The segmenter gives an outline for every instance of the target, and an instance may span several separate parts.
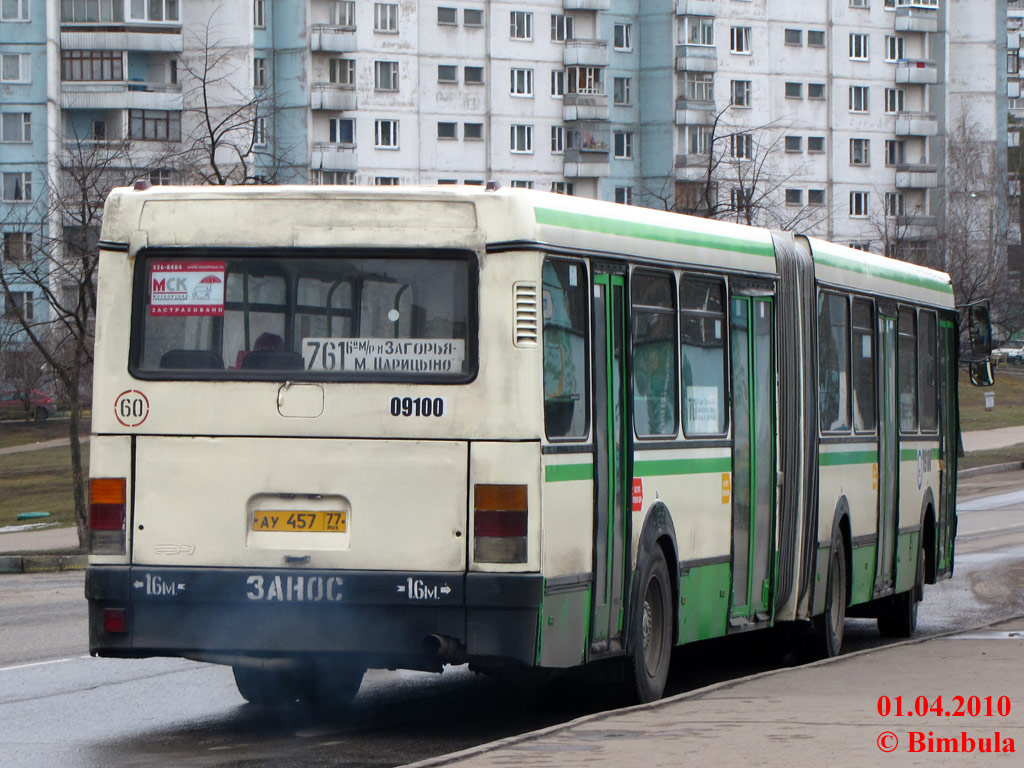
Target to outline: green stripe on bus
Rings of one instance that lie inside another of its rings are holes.
[[[714,473],[723,473],[730,472],[732,468],[730,457],[722,457],[718,458],[682,459],[635,461],[633,475],[637,477]]]
[[[819,454],[819,466],[834,466],[864,464],[872,464],[877,462],[877,451],[871,450],[864,450],[862,451],[854,451],[823,453]]]
[[[918,456],[918,449],[901,449],[900,456],[900,461],[916,461]],[[938,460],[940,457],[940,452],[938,448],[934,448],[930,450],[932,460]]]
[[[828,266],[877,278],[888,279],[908,285],[935,291],[948,295],[953,295],[953,290],[951,284],[937,277],[898,269],[888,265],[870,263],[842,253],[828,251],[819,247],[813,247],[813,257],[815,262]]]
[[[547,465],[545,468],[545,482],[559,482],[593,480],[593,463],[586,464],[577,464]]]
[[[762,242],[662,226],[606,218],[588,214],[582,214],[535,207],[536,223],[597,233],[642,239],[775,258],[774,247],[770,241]]]
[[[955,327],[954,323],[950,321],[946,320],[939,320],[939,327],[947,328],[951,329]]]

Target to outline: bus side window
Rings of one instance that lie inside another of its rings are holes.
[[[850,391],[848,346],[850,326],[848,300],[839,294],[820,293],[818,304],[818,352],[820,420],[822,431],[848,431],[850,427]]]
[[[725,305],[723,284],[719,281],[691,279],[684,275],[680,287],[682,378],[684,434],[689,438],[726,433],[728,405],[726,389],[725,326]]]
[[[935,312],[921,311],[920,316],[919,350],[920,394],[920,426],[923,431],[935,432],[938,427],[937,383],[936,354],[937,320]]]
[[[900,308],[898,315],[898,364],[897,371],[899,399],[900,432],[916,432],[918,428],[918,371],[916,313],[913,308]]]
[[[676,435],[677,376],[675,304],[673,279],[670,274],[654,274],[634,272],[631,287],[633,315],[633,359],[634,423],[637,436],[672,436]]]
[[[876,427],[876,394],[874,336],[874,315],[872,302],[864,299],[853,299],[852,353],[853,404],[854,426],[858,433],[873,432]]]
[[[587,307],[589,282],[583,263],[549,259],[544,261],[542,302],[543,322],[545,431],[549,439],[586,437],[588,431],[587,414]]]

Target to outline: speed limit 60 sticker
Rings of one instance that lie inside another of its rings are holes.
[[[119,395],[115,402],[115,415],[120,424],[126,427],[137,427],[145,421],[149,412],[149,405],[148,398],[139,390],[127,390]]]

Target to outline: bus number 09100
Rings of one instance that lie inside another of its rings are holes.
[[[426,397],[393,397],[390,402],[391,415],[397,417],[401,416],[410,417],[443,417],[445,413],[445,399],[441,397],[430,398]]]

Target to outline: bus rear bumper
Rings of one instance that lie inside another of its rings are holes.
[[[534,664],[544,581],[539,574],[423,573],[214,568],[159,568],[103,565],[86,568],[85,591],[89,606],[90,653],[95,656],[136,658],[167,655],[236,664],[244,659],[339,654],[368,667],[434,668],[447,661],[468,661],[481,665]]]

